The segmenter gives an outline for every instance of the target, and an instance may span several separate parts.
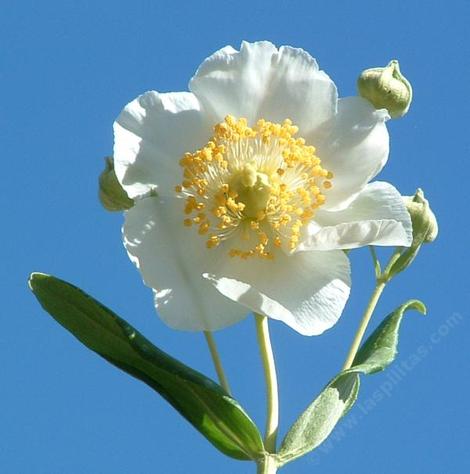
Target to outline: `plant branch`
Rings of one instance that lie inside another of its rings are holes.
[[[279,421],[279,412],[278,389],[277,378],[273,352],[270,339],[268,323],[268,317],[256,314],[255,315],[258,342],[264,370],[266,384],[267,404],[267,414],[265,438],[265,449],[270,453],[276,453],[276,443]]]
[[[231,394],[230,387],[222,365],[221,360],[217,348],[215,340],[212,334],[212,332],[208,331],[204,331],[204,335],[206,339],[209,349],[214,365],[220,384],[225,390],[230,396]]]

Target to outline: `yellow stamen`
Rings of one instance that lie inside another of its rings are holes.
[[[274,258],[275,250],[285,245],[288,250],[295,250],[300,240],[301,230],[314,216],[316,211],[326,200],[325,192],[332,187],[333,173],[323,168],[313,146],[307,144],[302,137],[295,137],[299,130],[289,118],[280,123],[274,123],[261,119],[251,128],[246,119],[227,116],[223,122],[215,125],[213,136],[203,148],[194,152],[185,153],[180,162],[183,172],[183,181],[174,188],[176,193],[186,195],[184,212],[188,217],[182,221],[187,228],[196,223],[199,234],[204,235],[211,231],[205,244],[209,248],[217,247],[224,241],[237,240],[239,245],[228,246],[227,251],[230,256],[245,259],[255,256],[266,259]]]

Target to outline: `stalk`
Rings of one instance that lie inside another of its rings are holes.
[[[255,315],[258,342],[263,365],[266,385],[267,407],[267,413],[265,437],[265,448],[268,453],[276,453],[276,443],[279,421],[279,412],[278,387],[276,371],[273,352],[270,339],[268,323],[268,317],[256,314]],[[271,470],[259,471],[260,472],[266,473],[276,472]]]
[[[204,335],[206,339],[209,349],[214,365],[220,384],[230,396],[231,392],[229,384],[223,368],[222,364],[217,348],[215,340],[212,334],[212,332],[208,331],[204,331]]]

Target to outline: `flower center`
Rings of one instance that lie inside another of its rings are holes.
[[[239,170],[235,172],[229,183],[229,189],[232,189],[237,195],[237,201],[244,203],[243,215],[247,218],[256,220],[258,216],[265,211],[272,189],[269,178],[266,174],[257,171],[256,163],[247,163]]]
[[[175,188],[177,193],[185,197],[185,214],[184,225],[188,227],[196,226],[199,234],[205,236],[207,248],[213,248],[225,241],[233,242],[228,251],[231,256],[245,259],[254,256],[270,259],[274,258],[276,248],[284,247],[289,251],[294,251],[298,244],[302,227],[312,219],[316,211],[325,201],[324,191],[331,187],[332,173],[322,168],[320,159],[315,155],[315,148],[306,144],[303,138],[294,138],[299,129],[287,118],[282,124],[259,120],[254,127],[249,127],[246,119],[227,116],[224,121],[214,126],[214,136],[203,148],[192,153],[186,153],[180,161],[183,171],[183,182]]]

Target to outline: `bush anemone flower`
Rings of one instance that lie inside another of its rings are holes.
[[[125,246],[131,259],[141,271],[144,281],[154,292],[156,306],[161,317],[171,327],[186,330],[216,330],[234,323],[251,311],[282,321],[303,335],[316,335],[333,326],[340,316],[349,295],[350,271],[348,258],[343,251],[371,244],[409,246],[412,238],[410,218],[399,192],[391,185],[383,182],[367,183],[381,171],[388,158],[389,140],[385,122],[389,117],[385,110],[377,110],[362,97],[338,98],[335,84],[306,51],[285,46],[278,49],[269,42],[243,43],[239,51],[227,46],[205,60],[189,83],[190,92],[165,93],[147,92],[126,106],[114,124],[115,140],[114,150],[115,172],[121,184],[135,204],[127,213],[123,230]]]

